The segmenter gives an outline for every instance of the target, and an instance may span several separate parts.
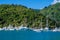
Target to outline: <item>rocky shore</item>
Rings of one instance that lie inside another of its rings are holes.
[[[49,30],[49,28],[48,27],[36,29],[37,28],[33,28],[23,27],[23,25],[22,25],[18,27],[14,27],[11,25],[10,25],[7,27],[0,28],[0,31],[4,30],[5,31],[11,31],[24,29],[28,29],[32,30],[36,32],[48,31],[49,31],[58,32],[56,31],[60,32],[60,28],[57,28]]]

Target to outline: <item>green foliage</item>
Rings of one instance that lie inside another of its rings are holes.
[[[1,4],[0,7],[0,27],[4,27],[10,25],[17,26],[17,27],[23,24],[25,26],[33,28],[39,28],[44,27],[42,28],[46,27],[46,20],[48,20],[48,26],[49,28],[53,27],[51,28],[58,27],[60,26],[60,3],[56,3],[58,4],[48,6],[48,7],[43,8],[45,9],[40,10],[28,8],[24,6],[20,5],[16,5],[12,4],[13,5],[5,4]],[[55,25],[56,25],[56,26],[55,27]]]

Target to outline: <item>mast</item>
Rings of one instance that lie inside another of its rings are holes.
[[[46,27],[48,27],[48,14],[46,17]]]
[[[42,29],[42,17],[41,19],[41,23],[40,24]]]

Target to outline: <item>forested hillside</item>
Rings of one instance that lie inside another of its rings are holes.
[[[60,3],[56,3],[58,4],[51,5],[40,10],[36,9],[27,8],[27,7],[21,5],[17,5],[11,4],[12,5],[6,4],[1,4],[0,7],[0,27],[2,28],[6,26],[7,27],[9,26],[7,25],[12,25],[14,28],[16,26],[17,27],[23,24],[23,26],[34,28],[39,28],[43,27],[43,28],[47,27],[51,28],[60,27]]]

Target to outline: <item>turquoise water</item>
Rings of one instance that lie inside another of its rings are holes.
[[[60,40],[60,32],[50,32],[52,31],[46,32],[45,31],[39,32],[35,32],[31,30],[27,29],[28,30],[23,30],[15,31],[17,30],[13,31],[0,31],[0,40]]]

